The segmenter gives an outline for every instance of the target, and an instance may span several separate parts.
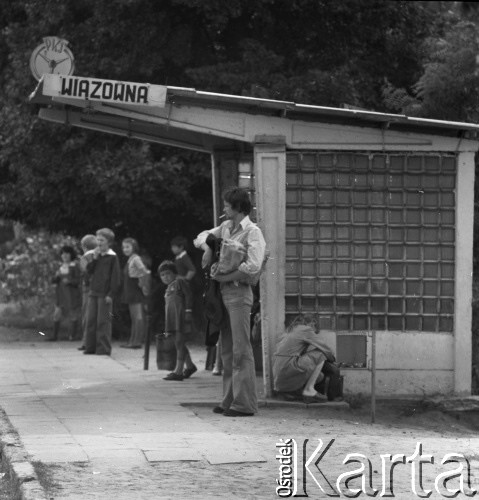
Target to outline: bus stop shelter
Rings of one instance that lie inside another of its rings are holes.
[[[211,154],[215,221],[219,214],[222,188],[234,184],[248,188],[254,201],[256,220],[263,231],[271,255],[260,283],[265,394],[272,393],[271,365],[276,344],[285,327],[301,314],[314,315],[326,340],[335,348],[345,376],[345,391],[369,393],[373,331],[376,337],[377,395],[471,394],[473,221],[475,154],[478,148],[478,125],[416,118],[408,116],[298,104],[289,102],[203,92],[192,89],[58,75],[44,75],[29,100],[38,105],[40,119]]]

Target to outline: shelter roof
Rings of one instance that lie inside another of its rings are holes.
[[[246,134],[241,135],[241,126],[236,123],[229,135],[222,133],[222,126],[218,131],[202,129],[197,125],[193,126],[188,119],[183,119],[184,124],[171,119],[171,109],[197,109],[213,111],[225,119],[229,116],[243,116],[269,118],[274,120],[283,119],[310,125],[327,124],[339,126],[375,128],[399,133],[436,135],[476,140],[479,132],[479,124],[427,119],[399,114],[383,113],[358,109],[348,109],[302,104],[294,102],[233,95],[201,91],[191,88],[142,84],[131,84],[147,86],[162,94],[163,103],[144,105],[140,103],[114,102],[107,99],[71,98],[67,96],[52,95],[46,88],[53,81],[58,88],[61,79],[82,77],[65,77],[61,75],[44,75],[29,98],[31,102],[50,109],[40,113],[41,118],[62,123],[68,121],[74,125],[151,140],[160,134],[161,142],[182,147],[182,140],[185,147],[192,144],[192,149],[211,150],[211,136],[217,136],[220,140],[246,140]],[[183,130],[185,136],[177,143],[176,138],[164,131],[166,126]],[[124,83],[109,80],[114,84]]]

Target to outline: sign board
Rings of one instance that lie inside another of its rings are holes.
[[[162,107],[165,107],[167,87],[157,85],[90,78],[75,76],[49,74],[45,74],[43,78],[43,95],[54,97],[105,102],[121,104],[127,104]]]

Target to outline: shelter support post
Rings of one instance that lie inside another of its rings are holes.
[[[471,391],[472,375],[472,284],[473,260],[474,198],[474,181],[475,169],[474,152],[461,152],[458,156],[456,196],[456,256],[455,279],[455,304],[454,327],[454,392],[459,395],[469,395]]]
[[[213,226],[216,226],[219,216],[218,196],[217,173],[215,158],[214,154],[211,154],[211,170],[212,186],[213,208]]]
[[[219,217],[223,211],[223,207],[222,192],[228,187],[238,185],[238,166],[240,159],[240,151],[232,150],[221,151],[215,150],[212,156],[212,171],[214,215],[214,226],[219,225],[222,221]]]
[[[262,143],[255,143],[254,152],[254,167],[258,225],[263,232],[270,255],[266,268],[261,277],[260,291],[261,301],[261,316],[263,351],[263,370],[264,392],[266,397],[271,397],[273,390],[272,363],[277,341],[284,328],[285,302],[285,238],[286,224],[285,220],[286,174],[286,149],[284,143]]]
[[[375,423],[376,413],[376,332],[374,329],[371,333],[372,344],[371,351],[371,423]]]

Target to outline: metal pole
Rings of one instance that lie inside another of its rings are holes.
[[[376,331],[372,330],[372,334],[371,367],[371,422],[375,424],[376,410]]]
[[[218,196],[217,175],[215,157],[213,152],[210,156],[211,158],[211,171],[212,187],[213,209],[213,227],[215,227],[218,223],[219,212],[217,196]]]
[[[146,331],[145,335],[144,354],[144,367],[143,365],[144,370],[148,370],[149,368],[150,345],[150,326],[151,322],[150,318],[150,314],[146,314]]]

